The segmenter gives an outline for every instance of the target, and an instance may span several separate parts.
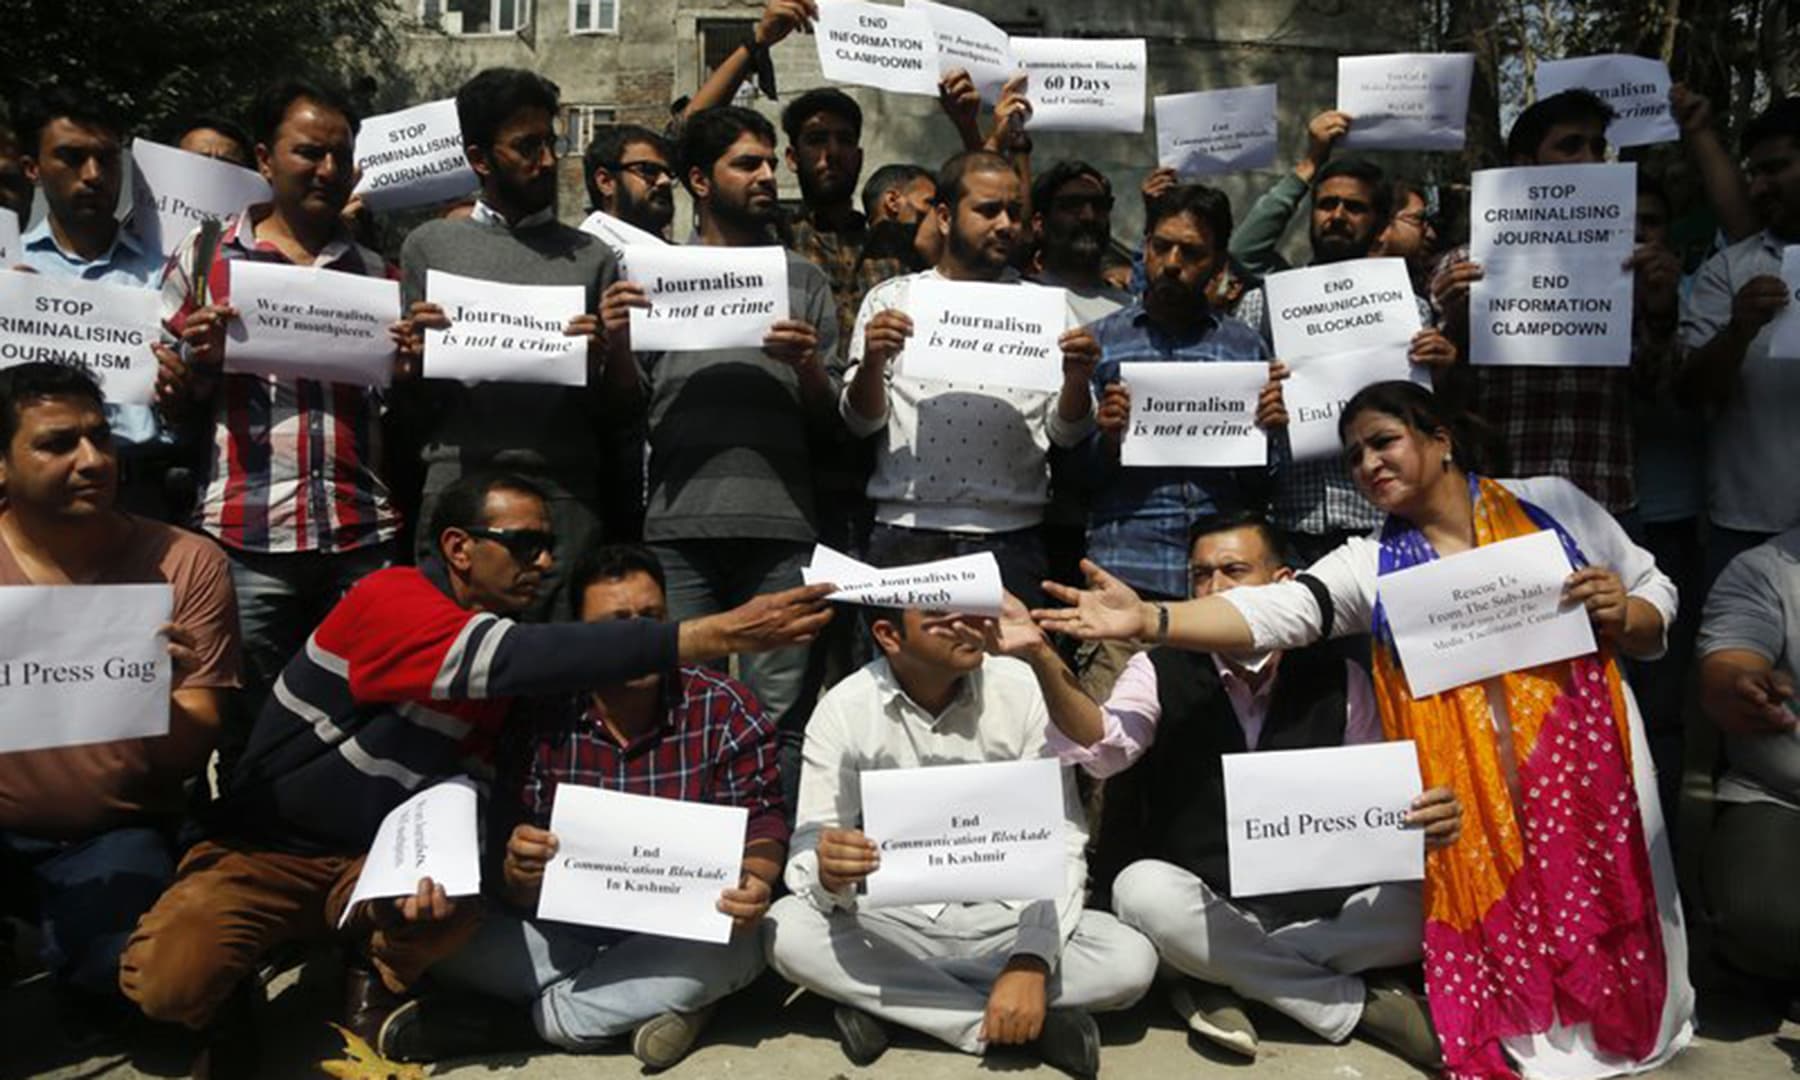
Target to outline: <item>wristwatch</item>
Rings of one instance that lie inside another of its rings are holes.
[[[1158,615],[1157,626],[1155,638],[1156,643],[1160,645],[1167,643],[1170,626],[1170,618],[1169,609],[1166,603],[1158,602],[1155,605]]]

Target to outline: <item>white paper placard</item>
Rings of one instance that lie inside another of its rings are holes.
[[[1587,89],[1612,106],[1617,116],[1607,129],[1607,139],[1617,148],[1677,141],[1681,135],[1670,104],[1671,76],[1667,66],[1659,59],[1623,54],[1609,54],[1570,59],[1538,61],[1536,72],[1536,92],[1540,100],[1570,89]]]
[[[1470,363],[1478,365],[1547,366],[1630,366],[1632,351],[1631,325],[1634,284],[1632,272],[1610,257],[1564,252],[1494,258],[1483,264],[1483,277],[1470,285]]]
[[[169,731],[172,666],[165,636],[158,631],[173,612],[173,590],[168,584],[126,585],[0,586],[0,753],[161,736]]]
[[[139,138],[131,143],[132,163],[135,176],[133,224],[141,241],[169,255],[193,229],[208,219],[226,220],[254,203],[267,201],[272,197],[269,186],[259,173],[234,164]]]
[[[1272,274],[1264,280],[1266,306],[1276,355],[1286,361],[1318,355],[1359,351],[1384,346],[1397,347],[1402,354],[1421,327],[1419,308],[1404,259],[1396,258],[1355,259]]]
[[[1793,359],[1800,358],[1800,244],[1784,246],[1782,253],[1781,277],[1789,293],[1789,303],[1771,323],[1770,356],[1777,358]]]
[[[1474,364],[1627,365],[1631,354],[1632,276],[1626,265],[1634,246],[1636,189],[1635,164],[1592,164],[1481,170],[1472,177],[1470,258],[1482,266],[1483,276],[1470,290],[1470,362]]]
[[[1597,646],[1585,607],[1561,602],[1562,587],[1573,569],[1556,533],[1547,530],[1486,545],[1389,574],[1378,579],[1380,599],[1392,629],[1396,648],[1414,698],[1420,698],[1515,670],[1592,653]]]
[[[1412,800],[1423,791],[1416,749],[1411,740],[1316,749],[1241,753],[1223,755],[1230,883],[1233,898],[1365,885],[1383,882],[1423,880],[1424,872],[1424,831],[1402,827]]]
[[[998,565],[992,553],[984,552],[908,566],[885,568],[870,567],[822,545],[816,545],[812,564],[802,569],[804,584],[830,583],[839,587],[827,600],[858,605],[966,613],[998,617],[1001,613],[1002,583]]]
[[[469,383],[485,381],[521,382],[575,386],[586,386],[588,338],[565,334],[569,322],[585,310],[585,290],[579,286],[518,286],[464,277],[435,269],[427,269],[426,299],[441,306],[451,321],[449,329],[425,331],[423,377],[458,380]]]
[[[723,891],[739,885],[748,818],[746,808],[643,796],[560,782],[553,801],[551,828],[559,847],[544,873],[537,914],[542,919],[722,944],[729,940],[733,920],[715,907]]]
[[[1350,129],[1340,141],[1345,148],[1403,150],[1458,150],[1464,145],[1469,96],[1474,67],[1473,53],[1450,54],[1391,54],[1338,58],[1337,108],[1351,117]]]
[[[99,381],[107,401],[116,404],[151,405],[158,365],[150,346],[160,338],[161,297],[158,290],[9,270],[0,272],[0,369],[37,360],[84,365]]]
[[[472,780],[461,776],[421,790],[388,813],[378,828],[350,900],[339,920],[339,929],[345,925],[357,905],[365,901],[415,895],[421,879],[428,877],[451,898],[477,895],[481,888],[477,807],[479,794]]]
[[[387,330],[400,316],[399,283],[385,278],[236,258],[228,263],[231,285],[229,296],[240,317],[228,323],[224,365],[228,371],[380,387],[389,385],[396,347]]]
[[[630,280],[644,287],[651,308],[630,311],[630,335],[632,350],[642,352],[677,352],[739,347],[760,348],[773,323],[789,318],[787,260],[785,250],[773,246],[741,248],[660,244],[629,247],[622,258],[629,269]]]
[[[1173,168],[1183,177],[1197,177],[1272,167],[1277,157],[1277,85],[1262,85],[1156,96],[1153,100],[1159,166]]]
[[[1069,320],[1064,290],[1025,283],[1012,284],[952,281],[926,277],[911,282],[907,307],[915,329],[901,356],[900,372],[910,378],[1017,387],[1053,392],[1062,385],[1062,355],[1058,341]]]
[[[1289,422],[1287,429],[1290,451],[1296,461],[1338,456],[1342,448],[1337,427],[1342,408],[1360,389],[1377,382],[1409,379],[1430,388],[1429,371],[1409,363],[1404,350],[1390,345],[1368,349],[1289,360],[1291,374],[1281,385]]]
[[[881,867],[867,877],[864,904],[870,907],[956,902],[1059,900],[1066,887],[1062,767],[1053,759],[1022,761],[862,771],[859,775],[865,834],[879,848]]]
[[[1010,40],[1014,58],[1028,76],[1027,95],[1033,110],[1025,126],[1030,131],[1070,131],[1139,133],[1143,132],[1147,82],[1147,53],[1144,39],[1083,39],[1015,37]]]
[[[622,259],[627,248],[634,245],[662,246],[667,242],[660,236],[639,228],[612,215],[596,209],[577,227],[582,231],[599,238],[613,250],[615,257]],[[621,275],[628,275],[628,269],[622,266]]]
[[[936,96],[939,73],[937,38],[928,14],[917,10],[855,0],[820,0],[813,31],[822,73],[833,82],[874,87],[891,92]]]
[[[966,10],[928,0],[906,0],[906,8],[924,10],[937,37],[939,77],[958,69],[966,71],[986,102],[990,104],[997,102],[1004,84],[1018,71],[1018,66],[1012,54],[1009,35],[984,17]]]
[[[19,218],[16,212],[8,208],[0,208],[0,270],[8,270],[23,263],[23,251]]]
[[[1167,466],[1204,467],[1262,466],[1267,463],[1267,436],[1255,423],[1259,395],[1269,379],[1269,365],[1259,362],[1127,362],[1120,365],[1120,375],[1130,394],[1130,424],[1120,448],[1123,467]]]
[[[480,183],[466,159],[454,99],[445,99],[363,119],[356,141],[355,160],[362,173],[355,191],[370,209],[395,210],[450,201],[474,192]]]

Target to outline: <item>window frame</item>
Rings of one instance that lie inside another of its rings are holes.
[[[480,31],[446,30],[442,18],[450,0],[417,0],[417,17],[421,27],[458,39],[481,39],[514,36],[531,26],[532,0],[512,0],[516,24],[509,28],[498,28]],[[495,28],[499,26],[503,0],[488,0],[490,22]],[[427,9],[428,4],[435,4],[439,12],[438,18],[435,22],[427,18]]]
[[[569,35],[574,36],[618,35],[621,18],[621,0],[588,0],[597,15],[600,3],[609,1],[612,5],[612,16],[611,25],[607,27],[585,27],[578,25],[577,18],[578,7],[582,0],[567,0],[569,12]]]

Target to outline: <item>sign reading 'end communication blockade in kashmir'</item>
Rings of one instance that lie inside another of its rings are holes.
[[[1631,358],[1632,273],[1626,265],[1634,245],[1636,189],[1635,164],[1587,164],[1486,170],[1472,174],[1470,257],[1484,270],[1470,290],[1470,360],[1477,365],[1626,366]]]

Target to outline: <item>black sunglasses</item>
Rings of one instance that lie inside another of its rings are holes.
[[[526,564],[534,562],[543,554],[555,550],[555,535],[547,530],[527,529],[503,529],[471,526],[464,529],[470,535],[496,542],[504,546],[515,559]]]

